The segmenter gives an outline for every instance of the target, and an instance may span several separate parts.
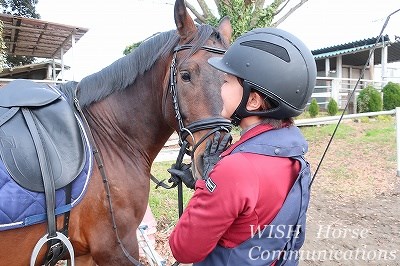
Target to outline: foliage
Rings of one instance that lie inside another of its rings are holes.
[[[370,112],[374,112],[381,111],[382,109],[382,101],[381,94],[372,86],[368,86],[362,90],[357,98],[357,110],[359,113]]]
[[[400,84],[391,82],[388,83],[388,84],[384,86],[383,91],[383,109],[386,110],[391,110],[397,107],[400,107]]]
[[[275,0],[271,1],[261,0],[214,0],[218,10],[218,16],[215,16],[211,11],[205,0],[196,0],[202,11],[200,12],[186,0],[187,7],[189,8],[196,17],[196,21],[200,23],[207,23],[217,27],[219,19],[227,16],[230,18],[233,29],[232,41],[242,34],[255,28],[264,27],[276,27],[301,6],[309,0],[296,0],[299,2],[289,9],[287,5],[291,0]],[[275,17],[283,11],[288,11],[277,19]]]
[[[5,65],[6,60],[6,56],[5,51],[6,47],[3,38],[3,23],[4,22],[0,21],[0,71],[1,73],[3,69],[3,65]]]
[[[231,19],[233,31],[232,40],[234,40],[242,34],[254,28],[270,26],[278,7],[274,3],[267,7],[262,9],[254,9],[253,5],[246,4],[245,1],[239,0],[232,0],[227,4],[222,1],[219,2],[218,9],[221,18],[227,16]],[[216,21],[215,17],[209,17],[205,22],[216,26]]]
[[[392,121],[393,119],[394,118],[390,115],[380,115],[376,117],[376,120],[381,121]]]
[[[319,111],[319,106],[316,99],[314,98],[313,98],[309,107],[309,110],[308,110],[311,117],[314,118],[318,115]]]
[[[36,58],[35,57],[25,56],[15,55],[11,55],[7,54],[6,56],[6,60],[5,65],[10,68],[18,66],[26,65],[34,63],[36,60]]]
[[[36,5],[38,2],[38,0],[1,0],[1,9],[2,13],[30,18],[40,19],[40,15],[36,11]],[[8,67],[13,67],[21,65],[26,65],[35,62],[35,57],[25,56],[7,55],[5,60],[0,65]],[[5,46],[2,46],[0,51],[5,52]],[[0,46],[2,43],[0,40]]]
[[[38,2],[38,0],[2,0],[1,3],[1,8],[2,13],[20,16],[29,18],[33,18],[40,19],[40,15],[36,12],[36,8],[35,6]]]
[[[228,16],[230,20],[233,30],[231,41],[233,41],[239,36],[255,28],[268,27],[276,27],[282,22],[291,14],[309,0],[295,0],[299,2],[293,6],[288,7],[289,0],[274,0],[270,1],[262,0],[214,0],[216,6],[218,10],[218,16],[214,15],[205,0],[196,0],[201,9],[201,13],[191,4],[194,0],[190,1],[185,1],[187,7],[196,17],[195,21],[201,24],[209,24],[213,26],[217,26],[221,18]],[[126,47],[123,53],[127,54],[137,47],[133,45]],[[283,11],[288,11],[277,19],[276,19]]]
[[[359,120],[361,123],[369,123],[370,121],[369,117],[360,117]],[[355,120],[357,120],[356,118]]]
[[[327,107],[328,111],[328,114],[332,116],[336,115],[338,111],[338,105],[336,101],[332,98],[331,98],[329,102]]]
[[[123,52],[124,55],[126,55],[130,53],[138,47],[143,41],[139,41],[141,42],[134,43],[130,45],[126,46],[126,47]]]

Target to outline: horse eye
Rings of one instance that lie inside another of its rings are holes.
[[[191,77],[189,72],[185,71],[184,71],[182,72],[181,73],[181,79],[185,82],[189,82],[191,81]]]

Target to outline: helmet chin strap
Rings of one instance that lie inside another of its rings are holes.
[[[236,126],[238,126],[243,118],[251,116],[257,116],[279,120],[288,118],[280,114],[285,111],[285,105],[286,108],[290,105],[282,99],[275,95],[271,93],[267,90],[250,81],[244,80],[243,83],[243,95],[241,101],[235,111],[230,118],[232,119],[231,123]],[[257,111],[248,111],[246,107],[249,99],[250,94],[252,90],[256,91],[265,96],[264,100],[267,99],[275,103],[275,106],[271,107],[267,110]],[[304,111],[302,110],[296,110],[298,114],[292,113],[294,117]],[[294,110],[296,108],[292,106],[289,107]]]
[[[269,110],[263,111],[248,111],[246,107],[248,102],[251,91],[251,89],[255,87],[255,85],[252,85],[252,83],[244,79],[243,84],[243,95],[241,101],[236,109],[230,118],[233,120],[231,122],[234,126],[238,126],[243,118],[251,116],[258,116],[267,117],[268,115]]]
[[[248,86],[247,82],[244,82],[243,85],[243,95],[241,101],[238,106],[234,112],[231,117],[232,121],[230,122],[235,126],[239,126],[240,123],[242,119],[250,115],[246,108],[247,103],[249,98],[250,92],[251,91],[249,86]]]

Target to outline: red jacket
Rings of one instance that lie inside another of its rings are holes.
[[[214,190],[207,186],[205,180],[197,180],[194,194],[172,233],[169,239],[169,243],[174,256],[179,262],[190,263],[202,261],[217,245],[229,248],[235,247],[252,236],[257,230],[258,226],[263,227],[269,224],[279,211],[298,174],[300,167],[298,162],[289,158],[274,157],[250,153],[237,153],[230,155],[231,151],[237,146],[247,140],[259,134],[272,129],[269,125],[259,125],[245,133],[238,141],[222,154],[222,158],[210,173],[209,177],[212,181]]]

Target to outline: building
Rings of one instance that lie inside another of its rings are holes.
[[[5,69],[2,78],[8,77],[11,78],[29,78],[34,77],[38,79],[44,79],[56,81],[59,77],[62,81],[65,67],[63,57],[66,52],[73,48],[75,44],[89,30],[85,28],[55,23],[36,19],[4,14],[0,14],[0,19],[3,23],[3,31],[2,35],[6,46],[6,53],[10,55],[32,56],[46,61],[28,66],[16,67],[12,69]],[[26,71],[25,75],[22,71]]]
[[[54,81],[63,80],[60,76],[62,73],[62,68],[63,66],[65,71],[71,68],[68,66],[64,66],[60,63],[52,60],[47,60],[40,63],[37,63],[9,68],[4,68],[2,72],[0,72],[0,79],[22,79],[45,80]]]
[[[355,112],[356,107],[354,103],[358,92],[366,86],[371,85],[380,90],[388,81],[400,82],[400,68],[391,68],[390,65],[395,62],[400,62],[400,36],[394,36],[391,41],[388,35],[380,37],[374,37],[314,50],[312,52],[316,61],[318,76],[317,85],[313,95],[323,107],[331,98],[336,100],[342,109],[348,100],[351,93],[356,85],[356,91],[351,100],[349,111],[350,113]],[[363,73],[363,69],[366,64],[367,66]],[[361,77],[360,81],[357,80]]]

